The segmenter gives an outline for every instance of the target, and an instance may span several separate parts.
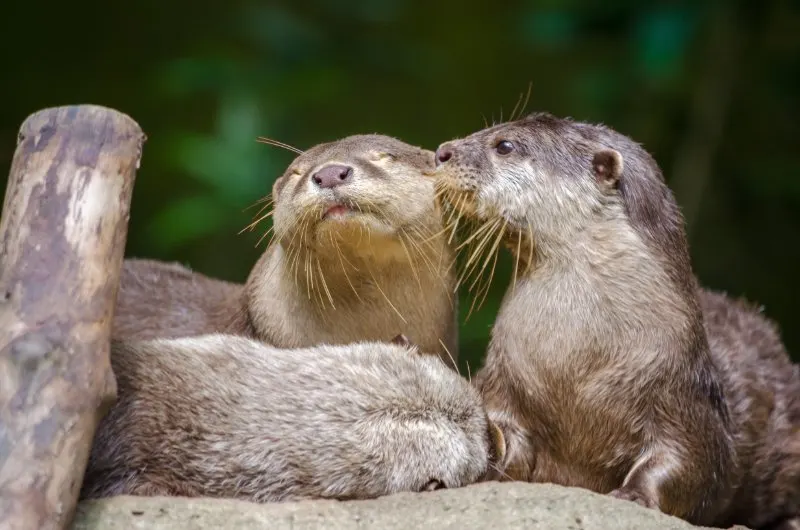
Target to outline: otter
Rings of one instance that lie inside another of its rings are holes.
[[[475,379],[491,418],[504,430],[508,450],[501,468],[509,478],[587,488],[651,507],[701,525],[797,528],[800,523],[800,371],[785,351],[776,324],[745,302],[701,288],[692,270],[682,214],[655,161],[639,144],[610,128],[538,113],[441,144],[437,151],[436,187],[443,203],[503,240],[515,259],[514,276],[493,327],[484,366]]]
[[[287,349],[275,348],[239,335],[210,334],[192,337],[135,341],[112,341],[111,362],[118,382],[118,400],[98,426],[81,492],[82,499],[125,494],[144,495],[226,497],[261,502],[322,498],[339,499],[366,499],[403,491],[421,491],[462,486],[480,480],[502,455],[505,447],[501,432],[489,421],[477,391],[436,356],[424,355],[402,335],[390,342],[359,342],[348,345]]]
[[[381,340],[404,332],[424,353],[434,353],[454,364],[457,356],[457,316],[452,252],[447,243],[431,180],[422,174],[434,169],[434,153],[383,135],[357,135],[313,147],[297,157],[272,187],[274,239],[256,263],[244,285],[214,279],[177,264],[135,259],[124,262],[111,336],[121,341],[201,335],[216,332],[248,336],[277,347],[291,348],[369,340]]]

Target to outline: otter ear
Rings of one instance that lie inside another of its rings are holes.
[[[500,427],[493,421],[489,420],[489,428],[488,426],[490,443],[490,460],[500,466],[504,463],[507,451],[507,445],[505,437]]]
[[[595,153],[592,162],[593,172],[598,183],[611,187],[615,187],[620,180],[623,170],[623,160],[621,155],[618,151],[611,149],[605,149]]]

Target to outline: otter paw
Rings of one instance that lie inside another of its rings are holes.
[[[636,490],[625,488],[620,488],[615,490],[614,490],[608,494],[609,496],[628,501],[634,502],[644,507],[652,509],[658,509],[656,502],[650,497]]]

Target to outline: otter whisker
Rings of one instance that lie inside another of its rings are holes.
[[[252,204],[242,209],[243,213],[244,212],[261,204],[266,202],[266,205],[262,206],[262,209],[271,205],[274,204],[274,199],[271,195],[267,195],[257,200]]]
[[[448,287],[445,281],[446,276],[452,266],[452,261],[446,268],[442,262],[446,250],[442,247],[438,248],[439,254],[438,266],[434,265],[423,248],[422,249],[414,238],[409,236],[408,240],[409,244],[422,256],[423,260],[427,262],[428,268],[431,272],[433,277],[437,278],[443,289],[448,292]],[[417,227],[408,227],[418,238],[422,238],[422,235]],[[453,302],[452,297],[448,296],[449,305],[453,308]],[[436,252],[436,249],[429,246],[431,252]]]
[[[446,233],[450,229],[443,225],[442,229],[434,233],[427,237],[424,236],[424,234],[420,234],[421,238],[420,241],[421,243],[431,245],[432,241],[440,237]]]
[[[528,243],[529,249],[529,257],[526,269],[530,269],[533,265],[533,249],[534,251],[533,242],[533,232],[532,227],[530,221],[528,221],[529,239]]]
[[[310,252],[306,252],[304,262],[305,260],[306,283],[306,287],[308,298],[311,301],[311,288],[312,282],[311,284],[310,265]]]
[[[529,81],[528,88],[526,95],[525,100],[521,109],[520,110],[520,117],[523,114],[528,104],[531,93],[532,85],[532,81]]]
[[[453,367],[458,374],[461,375],[456,362],[452,354],[440,337],[438,340],[440,344],[447,354],[450,360],[453,365]]]
[[[276,233],[273,226],[272,228],[271,226],[272,233],[270,237],[269,241],[266,247],[265,251],[271,248],[272,248],[275,243],[276,239]]]
[[[337,252],[342,269],[342,271],[348,283],[359,301],[363,303],[363,301],[351,280],[346,270],[343,258],[343,254],[339,246],[338,241],[334,241],[334,246]]]
[[[528,89],[526,94],[520,93],[520,96],[516,106],[515,105],[514,110],[509,118],[509,121],[513,121],[522,116],[527,105],[531,94],[532,82],[529,82]],[[519,109],[519,113],[520,114],[516,115],[517,107],[522,101],[524,95],[524,101],[522,105]]]
[[[435,233],[427,226],[421,223],[414,223],[405,226],[404,229],[411,230],[416,237],[416,242],[428,248],[433,252],[435,252],[441,248],[441,244],[438,246],[434,244],[433,240],[444,234],[444,230],[442,229]]]
[[[307,255],[309,251],[306,244],[306,228],[309,221],[310,211],[308,211],[301,217],[300,226],[294,234],[296,237],[298,233],[302,233],[301,238],[297,246],[297,250],[295,260],[296,265],[295,268],[295,283],[297,288],[299,289],[298,274],[300,263],[300,257],[304,250]],[[292,247],[294,243],[290,243],[290,247]],[[294,242],[294,236],[291,241]]]
[[[454,237],[457,232],[459,223],[462,217],[461,213],[460,215],[460,210],[457,205],[454,209],[454,210],[459,211],[459,215],[455,218],[455,220],[452,225],[452,229],[450,235],[448,239],[448,245],[451,244]]]
[[[317,265],[317,269],[319,273],[321,282],[331,304],[331,308],[335,310],[335,305],[330,291],[328,287],[326,282],[324,273],[321,267],[318,256],[316,260]]]
[[[416,279],[421,292],[424,296],[424,291],[422,286],[421,279],[415,266],[415,261],[412,257],[410,252],[404,240],[404,235],[407,236],[405,229],[401,229],[401,233],[398,239],[400,242],[409,261],[409,264]]]
[[[308,216],[310,212],[305,212],[301,217],[298,223],[298,227],[294,231],[292,238],[289,243],[290,248],[294,247],[295,238],[300,234],[304,232],[305,223]],[[301,241],[303,237],[301,234]]]
[[[360,269],[352,262],[348,259],[345,253],[340,251],[342,259],[355,271],[360,273]],[[336,244],[338,249],[338,239]]]
[[[483,275],[489,262],[493,255],[496,257],[499,252],[499,246],[502,241],[507,225],[505,220],[497,233],[494,244],[490,247],[489,252],[484,261],[479,273],[477,277],[481,278]],[[475,284],[475,281],[470,287],[470,292]]]
[[[484,289],[484,279],[483,272],[494,254],[495,257],[499,248],[497,244],[487,248],[486,259],[483,261],[483,265],[478,269],[477,267],[480,259],[474,261],[473,265],[469,272],[470,276],[474,272],[475,276],[471,284],[467,290],[471,292],[478,283],[478,290],[474,297],[468,313],[467,314],[467,320],[472,314],[472,312],[475,307],[475,303],[480,296]],[[481,254],[483,254],[483,246],[497,233],[500,235],[494,241],[502,240],[502,235],[505,229],[505,225],[501,231],[496,231],[497,227],[497,222],[492,227],[492,231],[486,234],[485,238],[481,241]]]
[[[513,294],[517,282],[517,278],[519,265],[519,258],[521,251],[521,245],[522,235],[521,231],[518,231],[518,241],[517,250],[515,256],[515,261],[513,273],[513,279],[511,288]]]
[[[265,203],[254,216],[253,218],[255,218],[261,216],[264,211],[271,207],[273,208],[273,209],[269,211],[269,213],[265,216],[270,216],[274,213],[274,203]]]
[[[414,229],[415,234],[417,234],[419,243],[425,246],[434,253],[438,253],[438,264],[437,269],[443,274],[449,272],[453,264],[452,262],[445,266],[443,262],[446,252],[447,245],[441,242],[438,246],[434,246],[431,236],[426,238],[424,232],[431,232],[424,227],[417,228],[419,229]],[[440,237],[443,235],[443,231],[441,230],[434,234]]]
[[[266,205],[259,210],[254,217],[255,220],[241,230],[238,234],[239,235],[248,229],[252,231],[260,222],[272,216],[274,209],[270,210],[267,214],[261,215],[262,212],[270,206]]]
[[[460,250],[471,243],[474,239],[481,235],[487,228],[491,228],[496,226],[491,223],[491,221],[485,222],[466,239],[460,244],[456,247],[456,251]]]
[[[470,275],[473,267],[479,262],[475,261],[482,253],[482,251],[485,246],[491,239],[492,235],[501,222],[498,218],[493,221],[487,221],[487,223],[491,223],[491,230],[487,231],[481,239],[476,248],[475,248],[464,266],[464,273],[457,283],[461,284],[463,280]],[[469,266],[472,264],[472,268]]]
[[[493,463],[490,462],[489,465],[492,469],[503,477],[511,481],[515,480],[514,479],[504,471],[497,466],[497,464]]]
[[[509,122],[514,121],[516,112],[517,112],[518,108],[521,103],[524,96],[525,95],[521,92],[517,101],[509,117]]]
[[[272,234],[274,238],[274,226],[270,226],[270,228],[260,237],[255,246],[258,247],[258,246],[268,235]],[[271,244],[271,239],[270,242]]]
[[[477,307],[479,309],[481,308],[491,287],[498,257],[499,255],[499,244],[503,237],[505,230],[506,226],[505,223],[501,230],[494,248],[492,252],[494,256],[492,263],[492,267],[488,281],[486,287],[483,291],[483,295]]]
[[[449,215],[444,222],[448,226],[452,224],[454,216],[460,215],[460,211],[459,211],[455,202],[462,198],[460,195],[454,202],[453,197],[453,193],[449,190],[445,190],[442,196],[447,207],[450,211]]]
[[[303,154],[303,151],[286,143],[265,137],[257,137],[256,142],[282,148],[297,154]]]
[[[387,302],[389,305],[405,324],[409,324],[405,318],[395,306],[388,297],[380,286],[379,282],[377,280],[369,267],[367,269],[373,281],[375,286]]]
[[[418,245],[414,238],[408,238],[408,241],[422,259],[433,276],[441,276],[440,272],[438,271],[425,250]]]

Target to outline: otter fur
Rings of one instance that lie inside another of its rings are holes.
[[[423,355],[402,336],[391,342],[360,342],[343,346],[321,345],[308,348],[278,349],[241,336],[213,334],[186,338],[112,342],[111,361],[118,383],[118,400],[98,426],[80,498],[96,498],[121,494],[147,495],[225,497],[260,502],[321,498],[342,499],[372,498],[396,492],[458,487],[480,480],[505,449],[503,438],[487,417],[476,389],[435,356]]]
[[[797,528],[800,523],[800,371],[788,358],[775,324],[753,306],[701,288],[692,271],[682,215],[655,161],[640,145],[610,128],[538,113],[519,120],[498,125],[441,145],[437,151],[436,183],[443,202],[477,223],[489,223],[513,252],[516,281],[509,287],[493,328],[485,364],[476,380],[491,417],[505,432],[508,446],[503,468],[510,478],[588,488],[652,507],[697,524],[723,526],[742,524],[755,528]]]

